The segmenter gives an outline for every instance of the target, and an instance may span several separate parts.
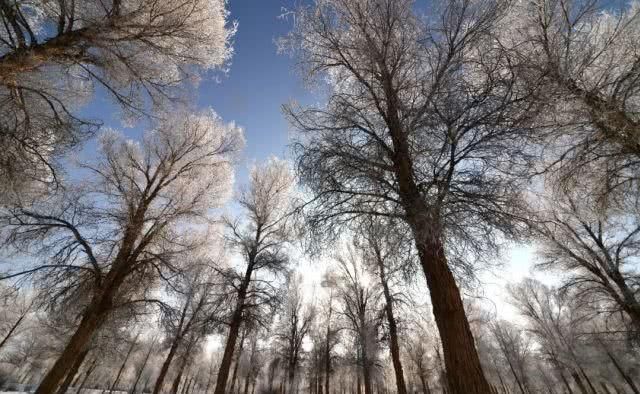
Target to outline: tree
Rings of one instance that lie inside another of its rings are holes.
[[[97,163],[83,166],[92,176],[85,182],[31,206],[14,206],[4,211],[2,217],[7,244],[33,253],[39,258],[40,264],[31,269],[9,275],[4,278],[27,274],[32,275],[36,281],[43,280],[44,290],[54,297],[73,297],[81,310],[78,326],[66,346],[37,389],[37,394],[52,393],[80,353],[87,347],[93,335],[116,309],[145,303],[154,298],[150,293],[157,281],[180,269],[182,255],[203,245],[202,231],[183,226],[187,222],[207,221],[210,208],[218,206],[229,193],[231,181],[230,161],[242,142],[241,130],[233,125],[225,125],[212,111],[196,114],[178,112],[146,134],[141,146],[125,139],[119,133],[107,132],[101,138],[101,156]]]
[[[224,394],[234,351],[242,323],[251,311],[262,304],[272,304],[277,289],[269,282],[256,276],[262,272],[278,275],[285,272],[288,264],[288,258],[285,248],[286,244],[294,238],[295,234],[289,215],[293,178],[286,162],[271,158],[265,165],[253,167],[250,176],[250,185],[239,194],[238,203],[246,213],[246,219],[243,226],[238,220],[227,220],[230,245],[240,252],[245,264],[243,273],[239,274],[233,269],[226,270],[224,274],[235,291],[235,301],[229,322],[229,329],[216,383],[215,394]]]
[[[624,312],[631,324],[631,332],[640,333],[640,302],[637,295],[640,290],[640,274],[634,267],[635,258],[640,250],[640,225],[637,214],[631,214],[635,209],[635,202],[628,197],[625,205],[610,206],[603,209],[598,208],[593,198],[583,186],[575,190],[560,192],[552,195],[553,201],[544,200],[543,207],[532,225],[541,247],[540,253],[542,260],[537,267],[567,273],[562,287],[577,291],[585,300],[592,299],[599,304],[595,307],[601,312],[615,313]]]
[[[309,78],[328,82],[328,103],[321,107],[302,108],[291,106],[285,109],[290,121],[301,134],[295,147],[299,175],[314,197],[306,208],[313,239],[337,233],[342,225],[366,214],[401,219],[412,236],[429,289],[436,323],[441,337],[450,386],[453,393],[489,393],[490,389],[483,374],[453,271],[473,270],[468,265],[470,254],[480,261],[493,251],[500,238],[516,236],[514,209],[520,206],[518,175],[530,157],[525,149],[526,121],[535,111],[534,106],[524,102],[512,74],[501,72],[502,52],[491,36],[503,13],[505,4],[492,2],[443,1],[437,18],[425,21],[415,15],[413,2],[384,0],[319,0],[309,9],[303,8],[296,16],[294,30],[282,45],[292,48]]]
[[[219,263],[211,259],[201,257],[195,259],[183,272],[179,273],[180,278],[172,282],[171,291],[179,301],[178,308],[166,308],[163,318],[163,322],[168,334],[169,351],[163,363],[155,383],[153,393],[156,394],[162,391],[164,380],[174,358],[184,346],[185,341],[191,353],[195,353],[193,347],[222,323],[224,304],[227,298],[219,295],[220,288],[216,284],[214,267]],[[193,355],[185,353],[181,355],[183,360],[188,359]]]
[[[637,181],[640,152],[638,107],[640,60],[638,56],[640,29],[638,29],[640,15],[637,5],[628,3],[614,3],[595,0],[540,0],[535,2],[514,4],[500,31],[500,45],[507,49],[509,70],[521,76],[527,90],[535,92],[527,97],[545,108],[534,118],[543,144],[545,159],[542,163],[542,170],[558,175],[557,179],[567,187],[590,180],[591,190],[603,203],[615,197],[615,192],[633,189]]]
[[[288,278],[287,289],[287,294],[284,303],[284,307],[280,319],[279,326],[275,334],[275,338],[278,342],[288,377],[289,393],[293,394],[296,375],[302,360],[303,350],[302,346],[304,341],[312,327],[315,316],[315,311],[314,307],[305,303],[303,297],[301,285],[302,279],[300,274],[294,273]]]
[[[503,355],[521,393],[526,394],[530,392],[528,375],[528,371],[530,359],[531,345],[530,338],[524,335],[522,331],[505,321],[497,321],[492,324],[490,329],[497,344],[499,349]]]
[[[342,305],[339,313],[343,316],[346,322],[346,327],[353,335],[356,347],[355,352],[357,367],[362,370],[365,394],[372,394],[372,372],[377,360],[378,344],[378,331],[380,324],[380,307],[379,303],[381,294],[378,289],[370,284],[370,279],[366,275],[362,261],[363,257],[354,247],[346,250],[344,255],[337,256],[337,261],[339,268],[337,293]],[[358,382],[361,374],[357,371]]]
[[[0,194],[3,200],[24,189],[29,191],[60,180],[56,172],[56,159],[82,141],[100,125],[98,121],[79,118],[76,108],[91,97],[94,87],[99,87],[118,103],[127,116],[139,116],[148,112],[145,103],[150,103],[157,108],[180,97],[178,89],[183,81],[197,77],[199,68],[209,69],[222,66],[231,56],[230,40],[235,31],[235,26],[227,26],[227,13],[224,0],[204,1],[115,0],[106,2],[93,0],[51,2],[38,0],[27,2],[4,2],[0,7],[0,16],[3,21],[0,44],[0,140],[4,148],[0,154],[0,174],[3,184]]]
[[[398,337],[398,325],[394,310],[398,302],[397,295],[391,292],[390,284],[393,279],[394,274],[412,263],[411,246],[406,237],[402,236],[399,228],[389,221],[370,219],[363,222],[360,234],[364,240],[363,251],[369,263],[374,265],[374,269],[380,282],[385,302],[384,308],[389,332],[389,345],[396,381],[397,394],[403,394],[407,393],[400,352],[400,343]]]
[[[540,350],[555,369],[557,374],[569,392],[573,392],[565,374],[567,371],[571,374],[578,385],[584,385],[583,379],[593,392],[596,391],[585,369],[585,364],[579,353],[580,339],[580,325],[584,320],[580,313],[574,305],[570,305],[570,297],[533,279],[525,279],[519,284],[509,287],[509,291],[514,305],[527,320],[528,324],[527,330],[534,335],[541,348]]]

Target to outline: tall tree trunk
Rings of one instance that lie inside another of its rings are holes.
[[[53,394],[77,357],[86,349],[94,334],[103,324],[113,306],[113,300],[125,279],[130,269],[129,258],[137,236],[142,229],[143,221],[139,217],[145,213],[140,210],[136,215],[133,225],[125,231],[122,247],[114,259],[112,267],[103,280],[100,288],[96,290],[90,303],[85,310],[79,325],[62,352],[43,378],[34,394]]]
[[[89,352],[89,348],[88,350],[83,351],[74,362],[72,366],[60,387],[57,392],[58,394],[62,394],[66,393],[77,374],[84,361],[86,357]]]
[[[400,349],[398,339],[397,325],[393,311],[393,299],[390,292],[387,281],[384,264],[379,250],[376,247],[377,261],[379,272],[379,276],[383,289],[386,304],[385,309],[387,320],[389,327],[389,345],[395,374],[397,391],[398,394],[407,394],[407,390],[404,378],[402,365],[400,357]]]
[[[244,347],[244,343],[246,338],[247,332],[246,327],[242,332],[239,345],[235,359],[235,364],[233,370],[230,389],[229,390],[229,394],[235,394],[235,387],[237,382],[239,366],[241,359]]]
[[[44,377],[34,394],[51,394],[55,392],[61,381],[66,375],[79,355],[86,349],[92,338],[94,333],[102,324],[106,315],[106,308],[92,303],[88,308],[75,332],[56,361]]]
[[[227,382],[234,352],[240,328],[242,324],[244,307],[246,294],[251,278],[253,268],[253,261],[250,259],[244,278],[238,293],[238,299],[230,324],[229,333],[227,339],[216,382],[216,387],[213,394],[225,394]]]
[[[150,357],[150,355],[153,350],[156,340],[156,338],[154,338],[146,354],[142,364],[137,372],[135,381],[131,390],[131,394],[135,394],[136,389],[140,379],[147,364]]]
[[[116,387],[119,382],[121,375],[125,368],[131,354],[136,344],[140,334],[138,333],[131,344],[128,350],[121,366],[111,387],[110,388],[109,393],[112,393]]]
[[[448,264],[442,242],[442,230],[439,206],[430,207],[426,204],[415,178],[409,140],[400,118],[400,112],[398,92],[394,88],[393,78],[385,68],[382,76],[387,109],[386,123],[390,133],[393,149],[392,160],[400,198],[406,214],[406,220],[412,231],[422,268],[424,272],[431,297],[432,309],[441,339],[447,373],[448,385],[453,394],[487,394],[491,392],[490,387],[484,375],[466,315],[458,286]]]
[[[446,259],[442,243],[438,240],[427,240],[432,236],[424,229],[419,233],[426,234],[427,242],[417,243],[418,252],[430,291],[433,311],[441,338],[449,390],[453,394],[481,394],[490,393],[490,388],[485,378],[475,346],[474,340],[464,309],[460,292]]]

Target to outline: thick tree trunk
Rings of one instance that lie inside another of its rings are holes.
[[[434,316],[441,338],[449,388],[452,394],[483,394],[490,393],[490,388],[485,378],[475,346],[474,341],[464,309],[460,292],[446,259],[442,243],[438,240],[428,240],[431,236],[426,229],[417,233],[426,234],[427,242],[417,242],[417,246],[421,263],[431,295]]]
[[[491,389],[484,375],[464,309],[460,292],[447,261],[442,241],[442,233],[440,213],[437,200],[434,207],[427,206],[415,178],[409,139],[400,118],[400,100],[392,77],[383,64],[383,87],[386,98],[387,114],[386,120],[393,148],[392,160],[400,198],[406,214],[406,220],[412,230],[420,260],[430,292],[433,312],[438,329],[441,338],[449,387],[451,394],[490,394]]]
[[[89,348],[81,353],[75,361],[72,367],[68,373],[65,379],[61,385],[57,393],[62,394],[66,393],[77,374],[84,361],[86,357],[89,352]]]
[[[395,374],[397,391],[398,394],[407,394],[406,384],[404,378],[403,369],[400,357],[400,349],[398,339],[397,325],[393,311],[393,299],[390,292],[387,281],[384,264],[378,250],[376,250],[377,255],[377,262],[379,271],[379,275],[382,286],[386,304],[385,309],[387,320],[389,327],[389,345]]]
[[[363,368],[363,376],[364,390],[364,394],[373,394],[372,388],[370,367],[366,358],[365,357],[365,362]]]
[[[34,394],[51,394],[55,392],[61,381],[70,369],[77,358],[86,348],[90,342],[93,335],[98,328],[102,325],[105,315],[105,309],[95,305],[90,305],[88,310],[84,315],[77,329],[56,361],[47,373],[36,390]]]

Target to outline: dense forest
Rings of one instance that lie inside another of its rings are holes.
[[[640,5],[634,0],[310,0],[283,7],[279,20],[288,25],[288,33],[274,38],[272,51],[292,60],[290,75],[306,87],[313,100],[283,102],[281,114],[290,126],[287,155],[252,162],[247,176],[238,176],[247,139],[240,119],[225,119],[193,97],[201,80],[216,78],[221,86],[234,67],[234,37],[244,28],[224,0],[0,0],[0,353],[0,391],[37,393],[308,394],[631,394],[640,394]],[[532,249],[532,268],[522,279],[500,281],[500,297],[487,297],[487,272],[500,278],[515,247]],[[85,109],[105,98],[114,104],[124,128],[144,128],[140,136],[105,126],[103,119],[87,115]]]

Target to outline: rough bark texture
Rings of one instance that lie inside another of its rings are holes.
[[[392,160],[400,197],[406,213],[406,219],[412,230],[420,260],[431,296],[433,312],[438,329],[441,338],[448,381],[451,394],[480,394],[491,393],[491,389],[484,375],[464,309],[460,292],[447,261],[442,241],[442,233],[439,206],[430,207],[426,203],[415,180],[408,139],[399,117],[399,99],[393,87],[392,77],[388,75],[384,79],[385,95],[387,99],[387,122],[394,149]]]
[[[417,245],[423,270],[430,290],[434,316],[441,338],[449,388],[452,394],[479,394],[490,393],[491,389],[484,376],[467,318],[464,309],[459,289],[445,258],[443,246],[440,242],[432,242],[431,245]]]

